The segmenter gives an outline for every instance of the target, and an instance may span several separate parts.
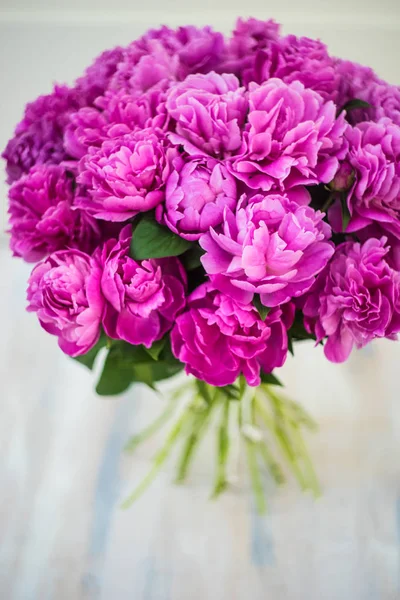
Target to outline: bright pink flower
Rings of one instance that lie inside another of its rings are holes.
[[[72,357],[87,353],[95,345],[99,338],[101,321],[104,307],[104,301],[100,289],[100,281],[101,273],[97,260],[77,250],[66,250],[54,253],[34,268],[29,279],[28,296],[28,311],[36,312],[41,325],[47,332],[58,337],[59,345],[64,352]]]
[[[260,294],[261,302],[268,307],[276,306],[305,293],[312,285],[316,276],[326,265],[334,250],[333,245],[327,241],[331,233],[329,225],[323,221],[324,214],[316,211],[305,204],[298,204],[299,199],[310,201],[304,189],[302,194],[297,190],[296,201],[286,195],[272,194],[265,196],[259,194],[249,198],[242,197],[235,214],[226,207],[222,225],[215,229],[211,228],[200,240],[200,245],[206,252],[201,259],[204,267],[215,287],[230,295],[239,302],[248,303],[252,301],[254,294]]]
[[[200,285],[189,297],[187,310],[179,316],[171,333],[171,342],[174,355],[185,364],[186,372],[213,385],[222,386],[234,383],[240,374],[244,375],[249,385],[256,386],[260,384],[260,369],[269,374],[276,367],[282,366],[286,358],[288,345],[287,330],[292,324],[294,312],[293,305],[289,304],[282,308],[271,309],[264,322],[260,317],[257,310],[250,304],[242,304],[213,288],[211,283]]]
[[[103,272],[101,280],[101,287],[107,303],[103,324],[106,332],[111,338],[122,339],[134,345],[144,344],[148,348],[170,330],[177,316],[183,309],[186,303],[186,274],[178,258],[153,259],[137,262],[129,256],[131,228],[128,226],[122,230],[119,241],[110,239],[104,246],[101,259]]]

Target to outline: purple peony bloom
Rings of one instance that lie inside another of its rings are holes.
[[[107,303],[103,325],[108,336],[117,339],[122,339],[134,345],[144,344],[148,348],[170,330],[177,316],[186,305],[186,274],[178,258],[153,259],[137,262],[129,256],[131,227],[127,226],[121,233],[120,240],[110,240],[105,244],[102,254],[103,275],[101,281],[101,287]]]
[[[237,202],[236,183],[223,164],[210,157],[201,157],[183,160],[180,156],[174,160],[171,173],[167,181],[165,205],[158,205],[156,214],[159,221],[163,222],[175,233],[188,240],[197,240],[211,227],[215,227],[221,223],[223,219],[224,206],[234,211]]]
[[[282,366],[286,359],[288,344],[287,330],[292,324],[294,312],[292,304],[285,305],[285,307],[272,309],[264,321],[260,317],[257,310],[250,304],[242,304],[213,288],[211,283],[200,285],[189,297],[187,310],[177,318],[176,323],[171,333],[171,342],[173,354],[186,366],[186,372],[212,385],[221,386],[233,384],[240,374],[244,375],[249,385],[256,386],[260,384],[260,369],[268,373],[276,367]]]
[[[332,102],[325,102],[320,95],[312,90],[306,89],[299,81],[287,84],[278,79],[272,79],[262,85],[250,84],[249,101],[250,107],[247,130],[243,135],[243,144],[236,156],[232,158],[231,169],[235,176],[243,180],[249,187],[266,191],[278,186],[281,190],[298,185],[328,183],[336,173],[339,164],[338,159],[343,158],[345,151],[343,135],[347,125],[342,114],[336,119],[336,105]]]
[[[78,209],[74,208],[73,180],[63,168],[55,165],[40,165],[32,168],[28,174],[23,176],[11,186],[9,193],[9,218],[11,238],[10,245],[15,256],[19,256],[30,262],[36,262],[54,251],[63,249],[67,247],[75,247],[90,253],[100,235],[96,222]]]
[[[248,198],[242,196],[235,214],[226,207],[222,226],[216,229],[211,228],[200,240],[201,247],[206,251],[201,260],[215,287],[230,295],[239,302],[248,303],[252,301],[254,294],[260,294],[261,302],[268,307],[276,306],[305,293],[312,285],[316,276],[326,265],[334,251],[333,245],[327,241],[331,232],[329,225],[323,221],[324,214],[314,210],[305,203],[298,190],[295,199],[290,195],[271,194],[266,196],[258,195]],[[298,203],[299,196],[303,203]],[[303,195],[308,195],[304,189]]]
[[[64,86],[56,86],[52,94],[40,97],[26,107],[24,118],[17,126],[14,137],[9,141],[2,155],[7,162],[6,170],[8,177],[8,183],[12,183],[28,172],[34,165],[51,163],[57,164],[70,158],[63,145],[64,130],[69,120],[70,115],[81,106],[82,100],[76,91]]]
[[[347,157],[332,184],[334,188],[345,170],[351,173],[351,187],[348,193],[347,202],[351,217],[347,232],[356,231],[375,222],[379,223],[383,228],[400,238],[400,128],[388,119],[382,119],[378,123],[364,122],[348,129],[346,135],[349,146]],[[335,212],[339,212],[339,207],[335,206],[329,213],[330,218],[334,220]]]
[[[124,53],[124,49],[120,47],[115,47],[100,54],[86,70],[83,76],[76,81],[77,86],[85,96],[87,105],[91,105],[97,97],[103,95],[107,89],[110,83],[112,77],[116,71],[119,63],[123,60]]]
[[[351,100],[358,99],[362,100],[370,104],[370,108],[361,108],[353,110],[347,115],[348,120],[353,124],[371,120],[376,122],[385,117],[390,118],[396,125],[400,125],[400,87],[388,83],[380,79],[373,70],[367,67],[348,61],[336,60],[336,69],[339,77],[338,96],[337,104],[341,107]]]
[[[103,142],[107,139],[105,128],[108,122],[104,114],[94,107],[84,107],[72,114],[64,133],[64,147],[70,156],[79,159],[86,155],[90,147],[100,147]]]
[[[104,307],[104,301],[100,289],[100,283],[101,271],[95,258],[77,250],[65,250],[54,253],[34,268],[29,279],[28,296],[28,311],[36,312],[41,325],[48,333],[58,336],[59,346],[67,355],[76,356],[87,353],[98,341],[100,334],[100,328]]]
[[[244,122],[247,110],[247,101],[244,89],[239,87],[239,81],[234,75],[228,74],[219,75],[213,71],[205,75],[191,75],[182,82],[172,87],[168,95],[166,104],[167,110],[172,119],[176,121],[176,135],[170,137],[175,144],[182,144],[189,154],[198,154],[202,152],[218,157],[224,154],[238,149],[241,144],[241,128]]]
[[[149,211],[165,199],[165,183],[169,174],[171,161],[176,154],[176,150],[168,147],[167,141],[159,131],[151,129],[138,132],[134,135],[127,135],[113,140],[105,141],[99,149],[91,148],[80,164],[80,174],[77,180],[87,188],[87,197],[76,201],[78,205],[96,218],[111,221],[126,221],[141,212]]]
[[[387,258],[389,248],[386,244],[386,237],[380,239],[370,238],[364,244],[349,242],[338,247],[332,260],[326,269],[319,276],[304,305],[305,324],[308,329],[315,332],[318,341],[328,337],[324,347],[326,357],[333,362],[343,362],[348,358],[354,345],[360,349],[375,338],[387,337],[396,340],[396,333],[400,331],[400,274],[389,265]]]
[[[270,44],[266,50],[259,51],[255,57],[253,68],[244,72],[244,83],[255,82],[261,84],[272,78],[278,78],[287,83],[298,80],[307,88],[315,90],[326,100],[336,100],[339,77],[336,70],[334,59],[328,55],[326,46],[322,42],[304,37],[299,38],[293,35],[289,35]]]

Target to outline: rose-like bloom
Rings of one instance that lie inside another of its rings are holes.
[[[96,240],[100,235],[95,221],[73,206],[74,196],[73,181],[69,174],[61,167],[54,165],[40,165],[32,168],[28,174],[23,176],[11,186],[9,193],[9,218],[11,238],[10,245],[15,256],[19,256],[30,262],[36,262],[52,252],[68,247],[78,247],[82,250],[89,252],[93,249]]]
[[[293,35],[289,35],[270,44],[266,50],[259,51],[255,57],[254,68],[245,72],[243,80],[247,84],[252,81],[260,84],[272,78],[277,78],[289,83],[298,80],[307,88],[317,91],[324,99],[335,101],[339,80],[334,59],[329,56],[326,46],[322,42],[304,37],[299,38]]]
[[[249,385],[256,386],[260,384],[260,369],[269,374],[276,367],[282,366],[286,358],[288,345],[287,330],[292,324],[294,311],[292,304],[272,309],[264,321],[260,317],[256,309],[250,304],[243,304],[216,290],[211,283],[200,285],[189,297],[187,310],[177,318],[176,323],[171,333],[171,344],[173,353],[185,366],[186,372],[213,385],[222,386],[234,383],[240,374],[244,375]]]
[[[64,133],[64,147],[68,154],[78,159],[82,158],[88,151],[89,147],[100,147],[103,142],[107,139],[105,128],[108,122],[104,114],[94,107],[84,107],[72,114]]]
[[[333,362],[342,362],[347,359],[354,345],[359,349],[376,338],[388,337],[396,340],[396,333],[400,331],[400,274],[389,265],[387,258],[389,250],[386,237],[380,239],[370,238],[364,244],[350,242],[340,245],[328,267],[319,276],[304,305],[305,324],[308,330],[315,332],[318,341],[328,337],[324,347],[326,357]]]
[[[106,334],[113,338],[122,339],[134,345],[144,344],[148,348],[170,330],[177,316],[185,308],[186,274],[178,258],[153,259],[137,262],[129,256],[131,226],[127,226],[122,230],[119,241],[110,239],[105,245],[102,254],[103,275],[101,281],[102,291],[107,301],[106,311],[103,323]]]
[[[76,81],[77,86],[85,96],[87,104],[91,105],[97,97],[103,95],[107,89],[111,79],[117,69],[119,63],[123,60],[124,52],[123,48],[116,47],[102,52],[86,70],[83,76]]]
[[[377,221],[385,229],[400,238],[400,128],[388,119],[382,119],[378,123],[368,122],[359,123],[356,127],[347,129],[346,135],[349,145],[349,149],[346,159],[338,173],[338,179],[343,169],[351,169],[352,185],[348,193],[347,202],[351,217],[347,232],[354,232]],[[330,212],[330,218],[334,217],[337,207]],[[332,183],[335,185],[336,177]]]
[[[168,147],[166,141],[161,132],[151,129],[131,135],[123,136],[114,140],[105,141],[99,149],[90,148],[88,153],[81,161],[78,182],[86,186],[88,197],[76,201],[77,205],[96,218],[112,221],[126,221],[139,213],[149,211],[165,199],[165,183],[170,171],[170,162],[176,154],[176,150]]]
[[[178,156],[174,161],[172,171],[167,181],[165,204],[157,207],[156,215],[158,220],[165,223],[173,232],[188,240],[196,240],[211,227],[215,227],[222,222],[223,218],[224,207],[234,210],[237,203],[236,184],[235,180],[228,172],[223,164],[210,157],[201,157],[185,160]]]
[[[28,172],[33,165],[50,163],[57,164],[70,158],[63,145],[64,130],[69,120],[69,116],[79,108],[82,100],[76,90],[72,90],[65,86],[56,86],[52,94],[40,97],[26,107],[24,118],[17,126],[14,137],[9,141],[2,155],[7,162],[6,170],[8,177],[8,183],[12,183]]]
[[[355,99],[362,99],[364,92],[371,84],[379,81],[378,77],[372,69],[354,62],[339,59],[335,59],[336,69],[338,77],[338,88],[337,105],[341,108],[348,102]],[[353,120],[355,112],[358,115],[358,110],[349,112],[348,118]]]
[[[248,303],[252,301],[254,294],[260,294],[261,302],[268,307],[276,306],[305,293],[312,285],[316,276],[326,265],[334,250],[333,245],[327,241],[331,232],[329,225],[323,221],[324,214],[314,210],[305,203],[309,201],[306,190],[298,190],[295,197],[272,194],[266,196],[256,195],[248,199],[242,197],[235,213],[225,208],[223,224],[200,238],[200,245],[207,252],[200,258],[215,287],[230,295],[239,302]]]
[[[272,79],[262,85],[250,84],[248,124],[247,129],[243,134],[243,145],[232,160],[231,168],[235,176],[241,179],[251,188],[267,191],[274,187],[286,189],[296,185],[327,183],[331,180],[337,171],[339,158],[343,158],[345,151],[343,135],[347,126],[343,113],[336,118],[336,106],[332,101],[326,102],[316,91],[306,89],[298,80],[288,85],[278,79]]]
[[[244,88],[240,88],[238,79],[232,74],[219,75],[213,71],[205,75],[190,75],[182,82],[172,87],[167,97],[166,107],[169,114],[176,122],[176,135],[170,137],[174,143],[183,145],[190,154],[199,154],[199,150],[218,157],[224,153],[238,149],[241,143],[241,128],[245,119],[247,108],[247,100],[245,95]]]
[[[78,250],[65,250],[54,253],[34,268],[30,277],[27,295],[29,304],[27,310],[32,312],[36,312],[41,325],[48,333],[58,336],[58,342],[61,349],[70,356],[76,356],[87,353],[98,341],[100,334],[100,328],[104,307],[104,301],[100,289],[101,270],[96,259]]]
[[[369,87],[364,90],[359,97],[366,100],[372,107],[366,111],[365,110],[367,117],[375,121],[379,121],[382,118],[389,118],[398,126],[400,126],[400,86],[391,85],[383,81],[377,82],[372,82]]]

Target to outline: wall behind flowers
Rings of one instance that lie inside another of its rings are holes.
[[[42,332],[35,318],[25,313],[24,293],[29,266],[9,257],[5,233],[6,189],[1,175],[0,294],[0,594],[1,600],[204,600],[266,600],[393,600],[400,597],[400,417],[398,383],[400,344],[376,343],[341,367],[327,363],[320,351],[306,345],[284,368],[282,377],[293,397],[303,402],[321,423],[321,433],[310,442],[326,492],[316,505],[290,487],[278,494],[270,490],[270,516],[258,518],[247,494],[230,495],[219,504],[207,504],[208,483],[201,474],[185,490],[169,487],[169,474],[163,474],[144,500],[128,514],[119,511],[119,502],[148,467],[144,457],[134,462],[120,455],[125,441],[159,406],[142,388],[117,400],[95,398],[88,373],[58,352],[54,339]],[[181,0],[145,0],[146,12],[138,0],[0,0],[0,72],[1,76],[0,147],[4,147],[22,113],[25,102],[51,90],[52,81],[71,82],[103,48],[128,42],[152,26],[209,23],[228,33],[237,15],[273,18],[283,23],[285,32],[322,38],[334,54],[370,65],[391,82],[400,84],[400,9],[399,0],[281,0],[277,3],[258,0],[204,0],[197,4]]]

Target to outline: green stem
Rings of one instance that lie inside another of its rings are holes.
[[[202,411],[195,415],[192,422],[192,426],[189,431],[189,434],[184,445],[180,460],[178,464],[176,483],[181,483],[186,479],[189,469],[199,443],[207,429],[207,425],[209,421],[215,402],[210,402]]]
[[[124,450],[129,453],[133,453],[136,448],[142,443],[148,439],[160,429],[169,419],[176,409],[175,402],[170,402],[166,409],[151,423],[139,433],[135,435],[130,438],[125,446]]]
[[[285,458],[300,486],[303,490],[307,489],[307,484],[302,472],[298,464],[297,458],[289,438],[282,423],[281,412],[278,406],[277,410],[276,408],[277,416],[275,420],[269,413],[260,397],[256,396],[255,398],[256,406],[260,417],[266,426],[273,434],[284,455]],[[274,399],[272,395],[270,399]],[[270,392],[268,388],[268,393]]]
[[[264,440],[258,443],[258,450],[266,465],[272,477],[277,485],[281,485],[285,483],[286,480],[283,471],[271,452],[266,442]]]
[[[182,429],[189,417],[189,412],[187,408],[185,410],[178,420],[174,424],[170,432],[163,447],[155,455],[151,469],[134,491],[123,503],[121,507],[125,509],[129,508],[142,494],[154,480],[160,469],[168,457],[181,432]]]
[[[229,399],[225,399],[223,406],[221,423],[218,432],[218,444],[217,467],[216,477],[212,494],[212,498],[216,498],[227,488],[228,482],[227,483],[226,468],[228,459],[230,443],[229,442],[229,417],[230,401]]]

